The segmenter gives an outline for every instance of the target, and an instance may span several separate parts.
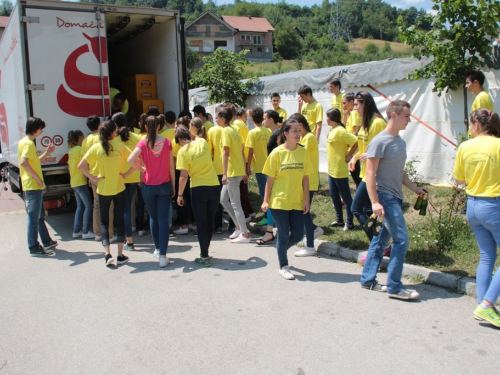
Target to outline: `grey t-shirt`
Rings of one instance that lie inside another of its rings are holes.
[[[404,170],[407,156],[406,151],[406,144],[400,136],[394,136],[382,130],[370,143],[367,149],[367,158],[380,158],[376,175],[377,191],[383,192],[397,197],[403,200],[402,182],[403,184]]]

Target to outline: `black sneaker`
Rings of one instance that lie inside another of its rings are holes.
[[[117,264],[123,264],[129,261],[129,257],[125,256],[126,255],[121,255],[120,257],[120,254],[117,258]]]
[[[105,254],[105,260],[106,266],[110,266],[114,265],[114,259],[111,254],[107,254],[106,256]]]
[[[198,265],[204,267],[210,267],[211,265],[210,259],[208,257],[206,258],[196,258],[194,262]]]
[[[39,244],[38,248],[34,249],[35,250],[30,250],[30,256],[35,257],[44,257],[49,256],[54,254],[55,253],[51,250],[46,250],[41,246]]]
[[[43,247],[46,251],[47,250],[54,248],[58,245],[58,242],[53,240],[51,240],[47,245],[43,245]]]

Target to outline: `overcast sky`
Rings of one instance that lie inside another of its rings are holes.
[[[406,8],[414,6],[418,9],[423,8],[426,10],[431,10],[433,3],[431,0],[386,0],[384,1],[396,7],[402,8]],[[290,4],[294,4],[302,6],[311,6],[315,4],[320,5],[322,4],[323,0],[286,0],[286,3]],[[278,3],[283,0],[251,0],[247,2],[270,3]],[[235,0],[217,0],[218,5],[229,4],[233,4]],[[205,4],[208,1],[204,0]]]

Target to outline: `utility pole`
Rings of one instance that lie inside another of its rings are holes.
[[[330,21],[328,31],[329,36],[336,41],[341,40],[345,40],[349,43],[353,41],[352,39],[348,17],[346,16],[342,10],[341,5],[342,0],[337,0],[332,4],[332,8],[330,16]]]

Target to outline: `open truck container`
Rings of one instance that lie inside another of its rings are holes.
[[[157,97],[165,102],[165,109],[177,112],[186,105],[187,84],[184,80],[185,74],[183,28],[178,11],[84,3],[51,1],[20,1],[14,8],[0,43],[0,120],[2,153],[9,163],[9,181],[14,191],[21,189],[17,148],[19,140],[23,137],[27,118],[33,116],[42,118],[46,123],[43,134],[35,140],[40,154],[51,141],[56,145],[56,151],[41,164],[47,189],[45,196],[60,198],[71,192],[67,167],[67,135],[69,130],[82,130],[85,135],[89,133],[85,119],[91,115],[97,115],[103,120],[110,115],[109,87],[121,89],[122,78],[137,74],[156,74]]]

